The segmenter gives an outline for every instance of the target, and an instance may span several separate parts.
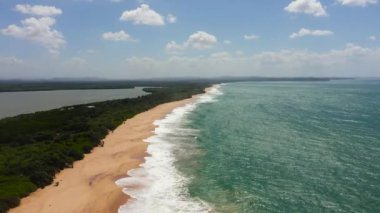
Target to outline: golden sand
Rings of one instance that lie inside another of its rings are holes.
[[[127,120],[104,139],[104,146],[94,148],[91,153],[85,155],[84,159],[75,162],[73,168],[66,168],[57,174],[52,184],[42,189],[39,189],[21,200],[21,204],[17,207],[9,211],[13,213],[82,213],[86,212],[97,213],[117,212],[118,208],[128,200],[128,196],[122,193],[121,188],[116,185],[115,181],[120,178],[126,176],[127,171],[137,167],[143,162],[148,144],[142,141],[153,135],[154,126],[153,121],[163,118],[175,108],[189,103],[193,99],[187,99],[180,101],[166,103],[139,114]],[[58,186],[54,186],[56,182],[60,182]]]

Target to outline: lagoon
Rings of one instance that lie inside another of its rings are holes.
[[[39,111],[43,111],[67,106],[111,100],[129,98],[133,98],[149,94],[142,89],[145,87],[136,87],[131,89],[103,89],[81,90],[65,90],[43,91],[10,92],[0,92],[0,118],[15,116],[20,114],[31,113]]]

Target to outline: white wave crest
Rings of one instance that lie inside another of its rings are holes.
[[[178,141],[196,137],[197,131],[193,129],[189,129],[184,127],[187,115],[195,109],[198,104],[205,103],[215,102],[217,97],[223,94],[220,90],[220,86],[216,85],[209,89],[207,93],[198,96],[194,102],[175,109],[163,119],[153,122],[156,126],[155,135],[145,140],[149,145],[146,151],[151,155],[145,158],[145,163],[141,164],[139,168],[128,171],[128,177],[123,178],[116,181],[117,185],[123,188],[123,192],[131,197],[126,204],[119,208],[119,213],[147,213],[156,212],[158,213],[185,212],[189,213],[194,212],[211,212],[212,210],[209,204],[199,199],[190,197],[187,190],[187,185],[191,179],[181,174],[174,165],[176,158],[173,152],[180,147]]]

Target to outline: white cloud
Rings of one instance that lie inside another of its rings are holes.
[[[117,41],[135,41],[129,34],[122,30],[123,31],[115,32],[107,32],[102,34],[102,36],[104,40]]]
[[[204,31],[199,31],[189,36],[188,40],[185,42],[184,46],[199,50],[209,49],[213,47],[217,44],[217,39],[215,36]]]
[[[80,59],[67,60],[69,64],[63,64],[56,60],[26,61],[22,64],[5,66],[0,73],[0,77],[7,78],[16,76],[22,78],[27,76],[31,78],[51,76],[61,76],[66,73],[80,77],[83,76],[97,76],[106,77],[111,74],[116,78],[126,78],[130,79],[137,78],[178,77],[184,77],[188,76],[197,77],[230,76],[262,76],[275,77],[282,76],[286,77],[299,76],[311,76],[320,77],[324,76],[341,77],[358,77],[369,76],[380,77],[380,73],[378,67],[380,67],[380,47],[367,48],[353,44],[347,44],[341,48],[328,51],[319,52],[302,49],[286,49],[271,51],[267,51],[255,54],[251,54],[232,51],[228,53],[220,52],[212,54],[205,54],[201,56],[171,55],[165,58],[135,57],[130,57],[122,61],[124,63],[117,63],[113,60],[93,61],[86,61],[83,66],[77,69],[67,65],[83,64]],[[93,57],[89,56],[89,60]]]
[[[170,76],[174,77],[185,76],[201,76],[205,77],[218,76],[303,76],[365,76],[380,76],[378,69],[380,65],[380,48],[366,48],[353,44],[347,44],[343,49],[326,51],[321,53],[305,50],[287,49],[276,51],[269,51],[251,55],[231,54],[227,52],[220,52],[214,53],[208,56],[190,57],[182,56],[173,56],[166,59],[142,58],[137,57],[129,58],[126,62],[128,65],[128,70],[132,70],[138,73],[142,71],[148,76]]]
[[[53,16],[60,15],[62,14],[62,10],[53,6],[34,5],[33,6],[28,4],[17,4],[15,8],[15,10],[21,13],[30,15],[43,16]]]
[[[197,32],[190,35],[186,41],[182,44],[180,44],[174,41],[170,41],[170,42],[166,44],[166,48],[167,53],[172,54],[182,54],[184,50],[189,49],[204,50],[213,48],[218,42],[216,37],[215,36],[204,31],[197,31]]]
[[[322,5],[318,0],[293,0],[288,6],[283,9],[286,11],[292,13],[302,13],[309,14],[315,16],[327,16],[327,13],[325,9]]]
[[[168,14],[166,18],[167,22],[170,23],[176,23],[177,21],[177,17],[173,16],[175,15],[169,14]]]
[[[366,7],[367,5],[374,4],[375,4],[379,1],[375,0],[338,0],[339,3],[345,6],[355,6]]]
[[[166,49],[167,53],[172,54],[180,54],[184,51],[185,47],[183,45],[179,44],[178,45],[175,41],[171,41],[166,45]]]
[[[328,30],[310,30],[305,28],[301,28],[298,32],[294,33],[293,33],[288,37],[293,38],[297,38],[307,36],[329,36],[333,35],[333,32]]]
[[[17,38],[28,40],[42,45],[49,50],[49,52],[54,54],[58,53],[60,49],[64,46],[66,42],[62,34],[58,31],[52,28],[55,25],[56,21],[54,18],[48,17],[36,18],[32,17],[21,21],[21,26],[14,25],[10,25],[6,28],[1,30],[3,35],[11,36]]]
[[[253,35],[254,34],[250,35],[245,35],[242,37],[246,40],[254,40],[259,39],[259,36]]]
[[[5,65],[13,65],[22,64],[23,62],[22,60],[13,56],[9,57],[0,57],[0,64]]]
[[[368,39],[372,41],[375,41],[377,39],[376,36],[372,36],[374,35],[368,37]]]
[[[120,18],[120,20],[125,21],[131,21],[135,24],[139,24],[156,26],[160,26],[165,25],[164,17],[155,11],[151,9],[149,5],[145,4],[141,4],[141,6],[134,10],[127,10],[123,12]]]

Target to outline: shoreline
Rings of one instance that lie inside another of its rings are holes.
[[[53,212],[57,213],[76,212],[117,212],[120,206],[124,204],[128,201],[129,197],[122,192],[122,188],[116,185],[114,181],[127,176],[128,171],[135,168],[139,168],[140,164],[144,162],[144,158],[147,154],[148,143],[144,142],[145,139],[153,135],[156,127],[153,123],[156,120],[162,119],[174,109],[187,104],[194,100],[199,95],[194,95],[192,98],[161,104],[147,111],[141,113],[127,120],[104,138],[104,146],[95,148],[81,160],[74,162],[73,168],[67,168],[56,174],[53,183],[42,189],[37,190],[21,200],[20,205],[8,211],[11,213],[28,212],[48,213]],[[204,89],[206,93],[212,87]],[[59,185],[55,186],[58,181]]]

